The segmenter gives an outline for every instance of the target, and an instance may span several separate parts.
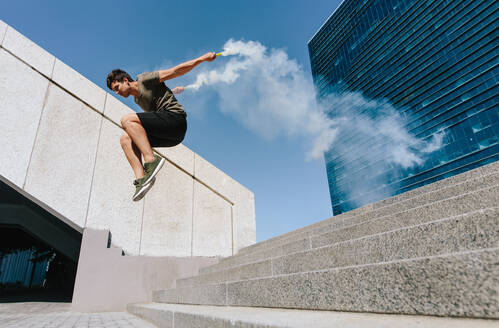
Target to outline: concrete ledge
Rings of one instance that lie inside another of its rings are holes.
[[[89,105],[95,110],[103,114],[105,104],[106,92],[64,63],[57,59],[56,58],[52,79],[55,82],[67,90],[74,95],[75,95]]]
[[[8,25],[4,22],[0,20],[0,46],[4,45],[3,44],[3,42]]]
[[[195,157],[195,177],[205,184],[209,186],[219,193],[227,197],[230,202],[234,203],[241,197],[241,193],[252,193],[233,179],[200,156],[196,154]]]
[[[178,146],[168,148],[164,147],[160,147],[154,148],[157,152],[185,171],[192,176],[194,176],[194,161],[195,153],[191,150],[182,144],[176,145]]]
[[[37,70],[48,78],[51,78],[55,62],[55,57],[43,49],[11,27],[9,26],[6,33],[2,46],[4,48]]]
[[[131,304],[127,306],[127,311],[163,328],[227,328],[231,327],[246,328],[346,328],[357,328],[361,327],[378,328],[396,327],[413,328],[490,328],[497,326],[496,320],[444,318],[424,316],[343,312],[298,310],[262,308],[205,306],[171,304],[149,303],[145,304]]]
[[[105,117],[109,119],[112,122],[116,124],[121,128],[121,118],[127,114],[132,114],[136,112],[121,102],[112,95],[110,93],[106,93],[104,109],[104,113]]]

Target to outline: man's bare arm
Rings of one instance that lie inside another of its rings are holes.
[[[196,59],[191,60],[178,65],[172,68],[164,70],[159,70],[159,76],[160,82],[164,82],[165,80],[169,80],[183,75],[185,74],[201,63],[205,61],[212,61],[216,58],[216,54],[214,52],[210,52]]]

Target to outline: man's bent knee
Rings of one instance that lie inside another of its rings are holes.
[[[120,143],[123,147],[124,146],[131,143],[132,139],[131,140],[130,136],[127,133],[123,134],[120,138]]]
[[[139,123],[140,125],[140,121],[137,115],[135,114],[127,114],[123,116],[121,120],[121,124],[124,129],[126,129],[128,125],[129,125],[132,123]]]

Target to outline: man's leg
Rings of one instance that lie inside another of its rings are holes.
[[[126,132],[132,140],[142,154],[145,162],[152,162],[154,159],[154,154],[151,146],[148,139],[145,131],[137,115],[135,114],[127,114],[121,119],[121,123]]]
[[[131,166],[137,179],[144,178],[144,171],[142,163],[141,155],[140,151],[131,138],[126,132],[120,139],[120,142],[125,155]]]
[[[162,157],[154,154],[145,130],[137,114],[126,114],[121,121],[122,125],[125,130],[144,157],[144,162],[143,169],[144,173],[143,180],[144,178],[143,184],[146,185],[151,182],[162,167],[166,160]],[[152,123],[154,124],[154,118]]]

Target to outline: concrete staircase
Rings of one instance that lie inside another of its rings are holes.
[[[197,276],[177,280],[175,289],[154,291],[153,303],[128,305],[127,310],[162,327],[389,327],[397,326],[412,327],[478,326],[485,327],[499,324],[495,319],[499,319],[499,161],[464,173],[352,211],[242,249],[237,255],[222,259],[219,263],[201,269]]]

